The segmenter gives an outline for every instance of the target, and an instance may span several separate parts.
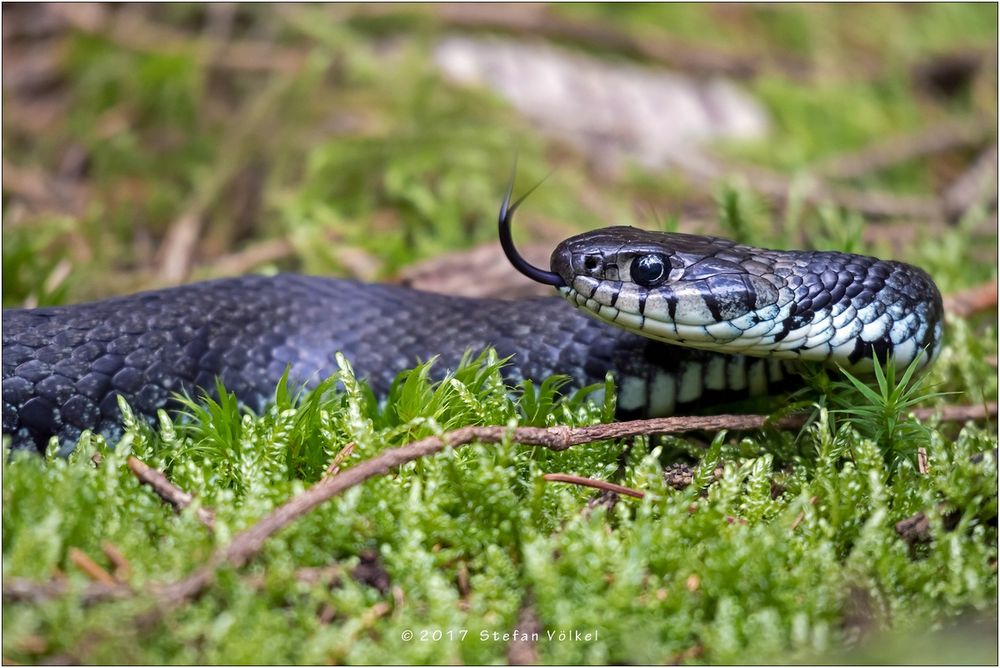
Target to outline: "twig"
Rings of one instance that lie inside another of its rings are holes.
[[[507,659],[509,665],[537,665],[539,661],[539,656],[534,638],[542,635],[543,627],[533,607],[533,595],[529,592],[524,598],[518,617],[515,629],[517,633],[512,634],[512,639],[507,648]]]
[[[175,284],[184,280],[192,269],[208,210],[219,197],[226,186],[243,165],[250,146],[259,143],[258,136],[270,115],[296,80],[294,76],[273,77],[234,121],[220,148],[216,162],[208,177],[201,182],[197,191],[185,207],[184,211],[170,226],[159,251],[157,259],[159,282],[166,284]]]
[[[119,548],[109,541],[102,541],[101,546],[102,551],[114,565],[114,572],[113,574],[115,581],[120,583],[126,581],[131,573],[131,566],[128,560]]]
[[[596,479],[587,478],[571,474],[553,473],[542,475],[544,480],[554,482],[563,482],[592,488],[640,499],[645,498],[645,493],[637,490],[609,482]]]
[[[350,442],[340,450],[330,463],[325,472],[324,476],[334,476],[340,473],[340,466],[346,458],[352,454],[356,446],[354,442]]]
[[[443,3],[426,8],[440,21],[455,28],[470,29],[503,30],[522,36],[527,35],[598,46],[651,62],[659,63],[674,69],[705,75],[724,75],[736,78],[748,78],[769,71],[800,79],[812,73],[812,63],[787,53],[742,53],[695,44],[660,35],[648,38],[616,30],[607,23],[590,22],[563,17],[553,13],[544,4],[522,4],[514,11],[504,5],[495,3]],[[373,16],[398,14],[401,10],[398,6],[363,5],[349,9],[352,13]],[[407,10],[412,11],[419,5],[407,5]]]
[[[832,186],[814,177],[795,189],[792,179],[776,171],[757,166],[747,165],[731,166],[723,164],[704,155],[698,161],[677,161],[676,166],[683,171],[696,183],[711,187],[731,173],[738,173],[751,189],[778,202],[785,203],[793,193],[807,203],[814,205],[829,203],[864,214],[872,219],[898,218],[944,220],[944,207],[937,197],[905,195],[870,189],[863,190]]]
[[[985,142],[992,134],[993,128],[986,123],[947,121],[921,130],[917,133],[898,136],[865,147],[858,151],[833,157],[815,168],[815,173],[827,178],[846,179],[855,178],[924,156],[966,146],[973,146]]]
[[[926,448],[922,447],[918,447],[917,452],[917,457],[918,471],[921,475],[925,475],[929,472],[927,453]]]
[[[75,547],[70,547],[67,555],[70,561],[83,571],[90,579],[104,585],[113,586],[117,584],[116,580],[110,574],[83,551]]]
[[[449,448],[456,448],[472,443],[501,443],[507,441],[561,451],[577,445],[636,436],[674,434],[702,430],[752,430],[764,428],[791,429],[802,427],[808,419],[803,415],[788,416],[773,422],[765,415],[718,415],[662,418],[630,421],[573,428],[563,426],[546,428],[530,427],[466,427],[387,450],[335,476],[324,478],[270,513],[253,526],[237,535],[228,547],[217,552],[208,564],[190,576],[168,587],[164,594],[168,601],[179,602],[195,597],[211,584],[219,567],[227,564],[234,567],[242,566],[259,552],[268,538],[324,502],[374,477],[384,475],[404,464]],[[912,411],[914,415],[923,419],[933,416],[949,421],[967,421],[996,415],[997,406],[994,402],[986,405],[972,406],[950,406]]]
[[[134,456],[130,456],[126,462],[134,475],[143,483],[151,487],[158,496],[172,506],[178,513],[193,503],[194,497],[171,483],[162,472],[150,467]],[[196,510],[197,519],[209,529],[213,529],[215,520],[214,512],[207,508],[201,507]]]
[[[944,301],[945,311],[949,316],[966,317],[997,307],[998,299],[998,284],[996,280],[991,280],[973,287],[945,296]]]
[[[954,219],[958,219],[969,209],[978,203],[983,202],[995,204],[997,196],[997,167],[998,149],[996,143],[982,152],[962,174],[949,185],[943,195],[944,203],[947,211]]]
[[[107,9],[97,11],[92,6],[82,10],[76,5],[54,5],[59,15],[79,31],[91,34],[98,34],[121,47],[134,51],[190,55],[201,65],[238,72],[268,72],[295,73],[307,59],[307,52],[288,48],[270,42],[236,41],[220,44],[210,35],[205,38],[192,38],[189,34],[140,17],[134,12],[119,12],[113,18]]]
[[[246,530],[236,535],[228,547],[218,550],[206,565],[182,580],[162,586],[152,586],[148,589],[157,596],[158,611],[196,597],[212,583],[219,568],[224,566],[241,567],[259,553],[268,538],[328,500],[372,478],[387,474],[404,464],[449,448],[456,448],[473,443],[495,443],[512,442],[559,451],[594,442],[646,435],[674,434],[702,430],[752,430],[764,428],[789,429],[799,428],[806,423],[807,415],[792,415],[773,422],[765,415],[720,415],[663,418],[640,420],[573,428],[562,426],[546,428],[530,427],[511,428],[498,426],[466,427],[387,450],[333,477],[327,477],[287,501]],[[948,421],[968,421],[997,415],[996,402],[977,406],[949,406],[912,411],[920,419],[936,416]],[[65,584],[14,582],[4,581],[3,596],[12,600],[28,600],[59,595],[66,591]],[[90,601],[129,594],[131,590],[121,585],[110,587],[92,588],[85,593]],[[134,458],[130,458],[130,468],[132,459],[148,471],[155,471]],[[149,483],[160,494],[154,474]],[[693,503],[692,512],[698,507]]]
[[[805,511],[801,511],[796,517],[790,527],[790,531],[794,532],[804,519],[805,517]],[[818,499],[816,495],[810,497],[809,501],[809,505],[815,505]]]
[[[930,521],[925,512],[919,512],[914,515],[896,523],[894,528],[898,535],[911,546],[930,542],[932,538]],[[961,512],[953,510],[942,513],[942,528],[946,531],[953,531],[961,518]]]

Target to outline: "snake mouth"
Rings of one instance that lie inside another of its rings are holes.
[[[559,287],[559,294],[578,310],[593,318],[641,336],[661,342],[695,348],[733,354],[742,353],[759,356],[772,355],[774,351],[757,349],[763,338],[758,335],[748,335],[727,322],[721,322],[704,325],[687,324],[673,319],[660,317],[652,313],[637,313],[600,302],[596,290],[589,296],[585,293],[571,286]],[[795,354],[782,355],[779,351],[777,357],[796,357]]]

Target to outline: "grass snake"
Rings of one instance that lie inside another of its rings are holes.
[[[54,435],[66,452],[87,428],[112,439],[121,434],[118,394],[151,423],[158,409],[172,407],[175,394],[213,388],[216,377],[248,407],[261,410],[287,367],[293,382],[312,385],[337,371],[335,352],[342,351],[375,392],[384,396],[396,374],[436,355],[438,374],[457,365],[466,351],[491,347],[511,360],[503,372],[510,382],[566,374],[579,386],[602,381],[610,370],[619,388],[618,407],[621,417],[662,416],[742,396],[764,394],[793,375],[795,360],[823,362],[865,372],[876,358],[892,357],[903,366],[922,354],[928,364],[940,350],[943,312],[940,293],[927,273],[907,264],[840,252],[765,250],[713,237],[613,227],[577,235],[556,246],[548,272],[525,263],[512,244],[509,226],[516,207],[507,191],[500,212],[500,239],[510,261],[524,274],[555,287],[562,296],[515,301],[464,298],[416,291],[402,287],[303,275],[249,276],[216,280],[76,305],[3,311],[3,432],[16,448],[44,449]]]

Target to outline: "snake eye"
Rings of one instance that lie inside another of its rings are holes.
[[[651,287],[665,276],[665,264],[664,259],[659,255],[651,254],[638,257],[631,262],[630,271],[630,275],[632,280],[639,285],[645,287]]]

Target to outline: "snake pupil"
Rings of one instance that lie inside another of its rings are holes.
[[[665,271],[665,266],[663,258],[658,255],[653,254],[641,256],[637,258],[631,263],[630,274],[633,281],[643,287],[650,287],[663,278]]]

